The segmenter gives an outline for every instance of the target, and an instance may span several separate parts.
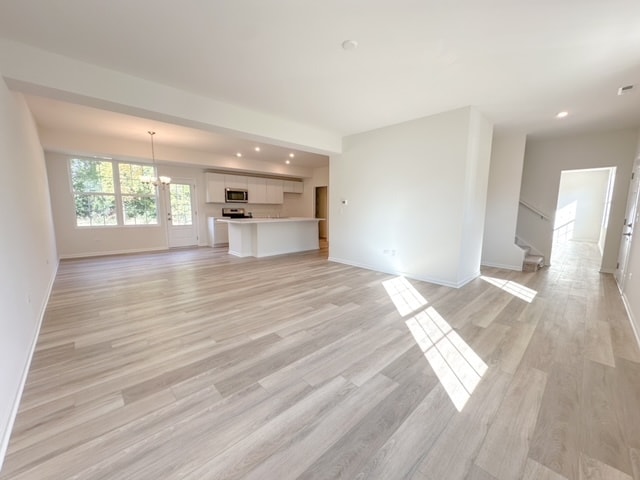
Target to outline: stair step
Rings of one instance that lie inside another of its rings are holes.
[[[529,254],[525,256],[523,264],[523,271],[530,272],[535,272],[544,266],[544,257],[539,255],[529,255]]]

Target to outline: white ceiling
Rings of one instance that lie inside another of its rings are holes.
[[[155,131],[154,141],[157,158],[162,156],[161,146],[166,145],[189,150],[216,154],[232,158],[239,153],[246,158],[279,164],[289,161],[292,165],[307,168],[316,168],[328,165],[328,156],[295,149],[286,148],[263,142],[245,140],[241,138],[133,116],[118,113],[33,95],[25,95],[26,101],[40,128],[69,131],[79,134],[86,134],[149,143],[149,153],[151,153],[149,131]],[[261,149],[256,153],[256,146]]]
[[[499,128],[514,128],[538,136],[640,126],[640,91],[617,97],[618,87],[640,83],[640,3],[636,0],[458,0],[447,2],[428,0],[210,0],[107,2],[100,0],[68,0],[60,3],[49,0],[3,0],[0,6],[0,36],[63,55],[220,100],[347,135],[473,104]],[[79,109],[38,99],[28,100],[39,123],[72,129],[95,129],[96,133],[145,135],[147,123],[82,108],[82,123],[74,119]],[[200,149],[214,149],[226,137],[176,127],[176,142],[188,142]],[[345,52],[340,45],[346,39],[358,40],[359,48]],[[225,150],[251,148],[251,144],[230,144]],[[561,109],[570,112],[562,121],[553,118]]]

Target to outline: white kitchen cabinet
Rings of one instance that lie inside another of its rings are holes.
[[[249,203],[254,204],[267,204],[267,184],[265,178],[255,177],[248,177],[247,182],[248,195]]]
[[[209,172],[205,172],[206,192],[206,203],[226,203],[226,199],[225,188],[247,189],[250,204],[282,204],[284,201],[284,193],[303,193],[303,182],[251,176],[233,175]]]
[[[248,187],[248,179],[246,176],[232,175],[225,175],[225,184],[226,188],[230,188],[247,189]]]
[[[266,203],[271,204],[281,204],[284,202],[283,187],[283,181],[274,179],[266,179]]]
[[[304,186],[303,182],[297,181],[291,181],[285,180],[283,183],[283,192],[286,193],[297,193],[301,194],[304,190]]]
[[[206,187],[206,203],[225,203],[225,175],[207,172],[205,175]]]
[[[228,224],[226,223],[217,222],[215,217],[208,217],[208,222],[209,244],[211,247],[222,246],[228,245],[229,241],[228,236]]]

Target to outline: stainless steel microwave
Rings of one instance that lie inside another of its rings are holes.
[[[245,189],[229,188],[225,188],[225,199],[226,203],[248,203],[248,191]]]

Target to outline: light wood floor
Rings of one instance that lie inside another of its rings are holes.
[[[208,248],[62,262],[53,291],[0,479],[312,479],[570,479],[640,479],[640,354],[612,276],[598,273],[598,254],[590,244],[574,244],[554,266],[534,274],[485,269],[481,277],[459,290],[413,281],[404,286],[392,276],[327,262],[326,251],[255,260],[231,258],[221,249]],[[447,388],[469,398],[460,412],[442,384],[458,379],[472,383]],[[411,312],[401,315],[382,284],[390,279],[400,308]]]

